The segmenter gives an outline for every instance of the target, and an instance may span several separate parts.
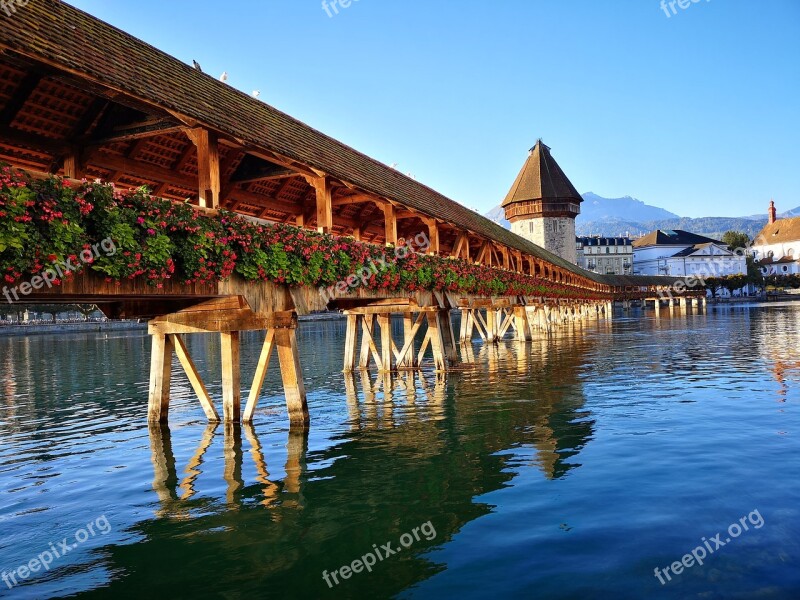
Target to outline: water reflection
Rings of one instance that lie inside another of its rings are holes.
[[[491,512],[493,507],[479,498],[509,485],[522,469],[535,468],[546,481],[563,478],[580,465],[575,458],[593,437],[594,421],[584,405],[582,378],[593,342],[566,334],[525,343],[503,342],[495,346],[474,345],[476,367],[461,373],[405,372],[389,377],[364,371],[332,378],[330,386],[344,390],[339,411],[342,427],[333,428],[330,443],[309,450],[309,435],[290,431],[263,433],[280,422],[279,414],[251,425],[181,425],[179,437],[196,436],[193,446],[180,445],[188,460],[177,460],[172,444],[177,433],[164,424],[149,427],[154,499],[152,518],[133,524],[127,531],[143,542],[107,548],[114,571],[125,575],[88,595],[113,597],[121,590],[146,588],[153,573],[178,556],[183,567],[172,572],[164,583],[163,592],[182,595],[218,589],[220,574],[241,593],[266,593],[286,597],[390,597],[444,569],[444,565],[431,560],[425,552],[452,539],[467,523]],[[337,569],[376,545],[393,539],[430,520],[438,532],[435,540],[420,542],[380,573],[350,580],[341,588],[329,590],[320,576],[323,570]],[[282,436],[286,461],[269,465],[267,455],[274,455],[276,436]],[[515,456],[526,448],[524,454],[528,463],[520,463]],[[326,412],[309,434],[317,434]],[[259,439],[268,436],[269,448]]]
[[[800,362],[797,358],[797,340],[800,335],[800,311],[792,311],[782,310],[780,306],[767,308],[768,318],[754,320],[752,330],[753,344],[757,351],[769,364],[773,379],[778,383],[778,402],[785,403],[790,389],[790,381],[800,381]]]
[[[243,500],[245,485],[243,474],[244,456],[242,434],[246,437],[250,449],[248,453],[257,473],[256,481],[260,484],[263,497],[259,503],[268,508],[274,506],[283,492],[288,495],[283,503],[283,507],[300,508],[301,477],[305,468],[305,457],[308,441],[306,433],[301,430],[290,430],[286,445],[288,456],[284,467],[285,477],[281,484],[271,480],[261,443],[252,424],[213,423],[206,426],[194,453],[183,470],[184,478],[179,478],[177,464],[172,446],[172,436],[169,426],[165,424],[149,424],[150,449],[154,475],[152,487],[158,498],[158,507],[154,514],[156,518],[170,517],[188,519],[191,515],[188,509],[190,502],[198,493],[196,487],[200,476],[204,475],[203,466],[208,451],[218,434],[219,429],[223,429],[223,468],[221,476],[225,483],[225,504],[228,509],[238,509]],[[215,476],[212,470],[206,476]]]

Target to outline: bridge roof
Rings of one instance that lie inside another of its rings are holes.
[[[325,173],[362,190],[389,199],[426,215],[452,224],[599,283],[617,285],[609,276],[595,274],[581,269],[428,187],[326,135],[261,101],[251,97],[136,38],[59,0],[38,0],[18,9],[12,18],[0,19],[0,46],[5,56],[32,59],[70,80],[79,79],[90,89],[117,97],[127,97],[138,103],[159,109],[163,114],[179,116],[250,146],[279,154],[305,166]],[[526,177],[515,187],[523,195],[538,193],[581,198],[540,141],[528,162],[540,162],[539,174]],[[542,167],[548,176],[542,177]]]

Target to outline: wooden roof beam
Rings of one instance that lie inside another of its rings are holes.
[[[85,145],[90,146],[100,146],[117,142],[128,141],[168,134],[183,130],[186,127],[169,120],[156,120],[148,119],[148,120],[112,129],[109,133],[105,134],[101,137],[91,138],[84,141]]]
[[[42,74],[35,71],[29,71],[23,78],[0,114],[0,124],[4,126],[10,125],[30,97],[42,79]]]

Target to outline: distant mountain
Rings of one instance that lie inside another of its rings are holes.
[[[484,215],[487,218],[499,224],[505,228],[510,230],[510,222],[505,219],[505,211],[501,206],[497,206]]]
[[[637,223],[668,219],[679,218],[679,216],[664,209],[649,205],[637,199],[628,196],[611,199],[602,197],[592,192],[582,194],[584,201],[581,207],[581,213],[575,221],[579,224],[586,222],[601,221],[620,219]]]
[[[611,199],[589,192],[582,195],[584,201],[581,207],[581,213],[576,220],[576,234],[582,236],[597,235],[610,237],[624,235],[638,237],[656,229],[680,229],[718,239],[728,230],[744,231],[752,238],[763,228],[767,220],[766,214],[735,218],[725,217],[714,217],[692,218],[681,217],[664,209],[650,205],[629,196]],[[500,207],[496,207],[487,213],[486,217],[510,229],[510,224],[504,218],[504,210]],[[781,217],[800,216],[800,207],[782,214]]]

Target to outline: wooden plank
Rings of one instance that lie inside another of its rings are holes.
[[[223,417],[226,422],[240,422],[241,394],[240,355],[240,337],[239,330],[220,334],[221,338],[222,391],[223,395]]]
[[[214,310],[181,312],[155,318],[149,323],[149,330],[151,334],[159,333],[168,334],[201,333],[264,330],[272,328],[292,327],[293,320],[288,310],[265,315],[254,314],[249,308],[237,310]]]
[[[148,421],[152,423],[166,423],[168,419],[168,414],[170,395],[171,369],[173,346],[171,339],[162,334],[152,335],[152,344],[148,412]]]
[[[291,429],[308,429],[310,422],[305,388],[302,375],[296,339],[296,329],[277,329],[275,333],[275,343],[277,347],[282,379]]]
[[[169,336],[175,350],[176,355],[186,374],[192,387],[195,392],[206,415],[209,421],[215,422],[221,420],[215,406],[195,366],[181,337],[177,333]]]
[[[243,423],[252,423],[257,403],[263,387],[274,346],[275,333],[275,329],[269,329],[267,332],[255,373],[248,399],[243,416]]]

